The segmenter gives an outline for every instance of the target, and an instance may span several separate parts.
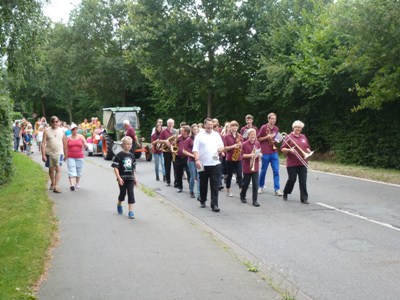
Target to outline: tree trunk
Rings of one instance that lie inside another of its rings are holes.
[[[213,92],[210,88],[208,91],[207,100],[207,117],[210,118],[212,117],[212,112],[213,96]]]
[[[47,121],[46,110],[46,99],[45,95],[42,95],[41,98],[41,103],[42,113],[42,117],[43,115],[46,119]]]
[[[123,92],[122,103],[122,107],[126,107],[127,103],[127,91],[125,91]]]
[[[214,96],[214,86],[213,81],[214,77],[214,73],[215,57],[213,48],[208,49],[209,67],[209,79],[210,77],[207,99],[207,117],[211,118],[212,116],[212,112]]]

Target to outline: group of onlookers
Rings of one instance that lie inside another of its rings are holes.
[[[180,194],[183,189],[183,180],[185,172],[188,181],[190,197],[195,198],[201,203],[201,207],[205,207],[209,184],[211,191],[211,209],[216,212],[220,211],[218,203],[218,191],[224,190],[223,179],[225,183],[227,197],[234,197],[231,187],[232,178],[235,173],[240,192],[239,196],[241,203],[247,203],[246,194],[251,182],[252,188],[252,205],[259,207],[258,194],[264,193],[266,173],[269,165],[271,165],[273,176],[274,195],[281,197],[286,201],[291,193],[297,176],[299,177],[300,187],[300,202],[308,205],[308,196],[306,184],[307,168],[299,155],[311,152],[307,139],[301,131],[305,124],[300,121],[295,121],[292,127],[293,131],[283,140],[276,123],[277,117],[275,113],[269,113],[267,122],[258,129],[253,123],[253,116],[249,115],[245,117],[246,125],[240,128],[238,122],[234,120],[225,123],[223,129],[219,124],[218,120],[209,118],[205,119],[203,124],[195,124],[189,126],[182,122],[179,130],[174,128],[174,119],[168,119],[164,128],[162,119],[158,120],[151,137],[155,167],[156,181],[160,180],[159,172],[161,171],[167,186],[171,186],[171,167],[173,167],[174,175],[174,185]],[[287,169],[289,178],[282,193],[280,186],[278,146],[282,141],[281,150],[287,158]],[[197,181],[197,189],[194,188]]]
[[[30,122],[24,118],[20,120],[16,120],[14,123],[12,131],[13,131],[13,148],[16,152],[20,151],[29,155],[33,153],[32,145],[35,140],[37,145],[40,152],[41,142],[43,137],[43,133],[47,125],[46,119],[43,117],[37,120],[34,125]]]
[[[61,175],[61,170],[62,162],[66,161],[68,168],[68,174],[70,186],[70,190],[73,191],[80,188],[80,180],[82,173],[84,158],[84,151],[87,147],[87,140],[102,132],[101,122],[96,118],[92,118],[92,122],[88,123],[86,118],[82,123],[78,125],[74,123],[70,124],[63,122],[57,117],[53,116],[48,123],[44,117],[40,118],[35,122],[34,126],[25,119],[15,121],[13,128],[14,145],[13,146],[15,152],[20,150],[29,155],[33,153],[31,146],[35,140],[38,146],[38,150],[42,155],[42,159],[49,169],[50,185],[50,189],[57,193],[61,193],[59,186],[59,182]]]

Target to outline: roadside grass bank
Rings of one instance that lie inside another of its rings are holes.
[[[54,233],[57,227],[52,210],[53,205],[46,192],[47,176],[40,166],[22,154],[14,153],[14,163],[15,173],[10,183],[0,187],[0,299],[36,299],[33,294],[35,286],[45,270],[45,263],[48,257],[48,250],[53,240]]]
[[[396,170],[392,169],[391,170],[366,167],[354,165],[345,165],[333,162],[334,161],[309,161],[309,165],[312,170],[324,172],[349,176],[382,182],[400,185],[400,170]],[[280,159],[280,164],[285,165],[286,161],[283,155]]]

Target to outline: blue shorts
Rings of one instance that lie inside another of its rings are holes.
[[[68,172],[68,176],[71,177],[81,177],[82,169],[84,161],[84,159],[82,158],[68,158],[67,160]]]
[[[62,163],[64,158],[63,154],[58,155],[60,156],[54,156],[46,155],[46,159],[47,158],[45,163],[45,167],[53,167],[62,166]]]

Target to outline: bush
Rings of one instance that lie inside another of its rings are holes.
[[[9,98],[3,95],[0,95],[0,151],[0,186],[7,182],[12,178],[13,170],[12,145],[13,141],[12,132],[12,121],[11,116],[12,108],[12,104]]]

